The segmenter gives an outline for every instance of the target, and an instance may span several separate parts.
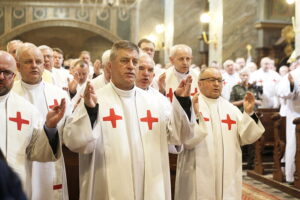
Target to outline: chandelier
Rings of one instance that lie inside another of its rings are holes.
[[[102,20],[106,20],[109,16],[109,10],[114,8],[117,9],[118,9],[118,18],[119,16],[120,20],[125,21],[129,18],[130,14],[130,10],[135,7],[138,2],[142,0],[79,0],[81,6],[83,10],[85,6],[88,7],[93,7],[95,10],[97,17]]]

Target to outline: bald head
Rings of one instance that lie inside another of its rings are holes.
[[[1,69],[2,71],[5,67],[7,71],[8,70],[9,70],[13,72],[14,73],[18,72],[17,71],[16,62],[13,56],[10,54],[4,51],[1,51],[0,49],[0,61]]]
[[[0,96],[6,95],[11,89],[12,88],[15,75],[16,71],[17,71],[16,64],[14,57],[10,54],[4,51],[0,51]]]

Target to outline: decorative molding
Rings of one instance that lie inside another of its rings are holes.
[[[267,20],[269,21],[264,21],[256,22],[255,24],[255,28],[258,29],[267,29],[265,28],[272,29],[278,29],[283,28],[288,25],[290,25],[293,23],[284,21],[279,21]]]

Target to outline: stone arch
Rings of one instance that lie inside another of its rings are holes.
[[[68,27],[77,28],[93,32],[94,33],[101,36],[109,41],[113,42],[117,40],[120,40],[121,38],[117,36],[105,29],[99,26],[98,26],[88,23],[82,21],[65,19],[61,20],[54,19],[56,20],[52,20],[38,21],[19,26],[13,29],[1,36],[0,35],[0,40],[2,44],[3,45],[7,44],[6,43],[19,35],[23,34],[23,33],[31,31],[36,29],[48,27]]]

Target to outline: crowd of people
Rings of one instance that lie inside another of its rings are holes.
[[[64,65],[64,55],[61,49],[14,40],[7,43],[7,51],[0,51],[0,148],[3,155],[4,165],[8,164],[21,180],[8,187],[4,184],[12,175],[1,176],[0,193],[11,199],[18,195],[24,199],[68,199],[67,181],[62,150],[62,145],[79,154],[80,200],[129,199],[171,199],[171,190],[168,153],[178,154],[176,181],[174,199],[179,200],[214,199],[241,199],[242,175],[242,155],[241,146],[248,145],[248,154],[253,155],[252,144],[263,134],[264,128],[255,112],[257,108],[275,108],[281,106],[281,114],[287,116],[287,126],[293,127],[292,120],[299,115],[299,64],[297,60],[289,68],[285,66],[279,70],[283,74],[278,74],[273,60],[267,57],[262,59],[258,70],[255,64],[239,58],[234,61],[228,60],[221,66],[216,62],[211,66],[200,69],[192,65],[192,49],[185,44],[174,45],[170,50],[170,62],[165,69],[154,62],[155,44],[144,38],[137,44],[123,40],[115,42],[112,47],[104,52],[101,59],[92,63],[89,51],[82,51],[77,59],[68,60]],[[287,182],[293,182],[295,147],[295,127],[287,129],[287,149],[285,158]],[[253,167],[253,158],[249,156],[248,167]]]

